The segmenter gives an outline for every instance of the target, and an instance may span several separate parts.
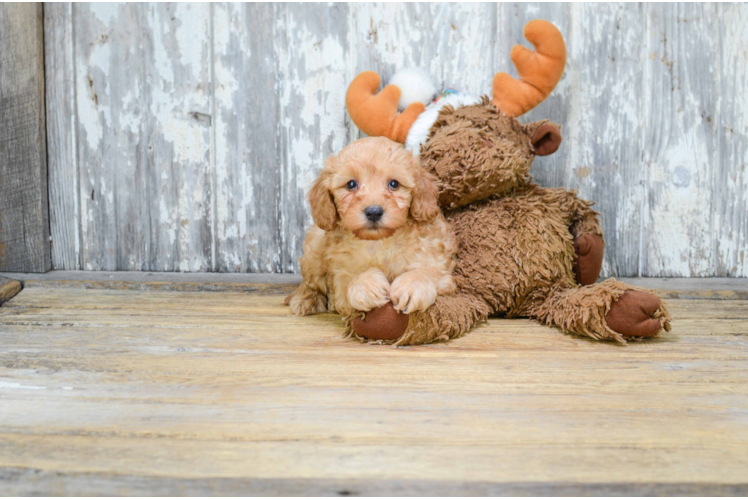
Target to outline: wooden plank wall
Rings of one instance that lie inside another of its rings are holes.
[[[33,3],[0,3],[0,271],[45,272],[51,268],[49,235],[45,125],[42,5]]]
[[[327,157],[360,135],[344,111],[344,88],[359,71],[372,68],[386,79],[404,65],[427,68],[439,86],[476,94],[489,93],[492,74],[503,69],[516,74],[508,56],[512,45],[523,42],[523,24],[536,17],[551,20],[564,32],[570,54],[565,75],[551,98],[523,118],[527,121],[548,118],[562,125],[565,141],[557,155],[536,159],[532,174],[541,184],[579,189],[580,196],[597,200],[608,242],[603,273],[621,276],[748,276],[748,172],[748,5],[741,4],[398,4],[47,4],[45,11],[48,118],[50,189],[53,264],[57,269],[256,272],[297,272],[304,232],[311,222],[304,193]]]

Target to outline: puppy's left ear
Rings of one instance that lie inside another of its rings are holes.
[[[437,203],[438,194],[438,190],[435,177],[425,171],[416,163],[414,169],[417,173],[416,178],[415,187],[413,191],[410,211],[411,215],[416,221],[423,222],[428,222],[433,220],[439,214],[440,209]]]
[[[333,159],[329,159],[325,167],[315,181],[309,192],[308,197],[311,208],[312,217],[316,225],[325,231],[331,231],[335,226],[338,220],[337,211],[331,194],[329,190],[329,184],[332,173],[332,169]]]

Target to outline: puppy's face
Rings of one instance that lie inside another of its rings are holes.
[[[372,240],[388,237],[404,225],[409,216],[417,220],[425,221],[433,219],[439,213],[436,203],[437,189],[429,175],[420,169],[414,157],[399,144],[382,137],[373,137],[355,141],[341,151],[339,155],[331,158],[310,192],[310,201],[315,222],[321,229],[330,230],[337,224],[350,231],[358,238]]]

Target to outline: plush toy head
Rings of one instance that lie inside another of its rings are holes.
[[[432,134],[421,149],[420,156],[422,165],[440,180],[439,204],[444,208],[452,209],[511,190],[526,180],[534,156],[540,152],[549,154],[558,148],[561,138],[556,126],[548,122],[535,122],[524,126],[515,118],[503,115],[484,99],[480,105],[466,106],[455,109],[449,106],[442,109],[437,120],[432,127]]]
[[[422,167],[437,177],[440,191],[439,204],[448,210],[506,192],[526,181],[532,161],[536,155],[547,155],[556,151],[562,141],[558,126],[546,121],[522,124],[516,118],[542,102],[561,78],[566,60],[566,49],[561,33],[549,22],[536,20],[525,25],[525,36],[536,47],[535,52],[520,46],[513,47],[511,57],[522,79],[516,80],[503,72],[494,76],[492,100],[452,94],[439,99],[426,108],[424,94],[433,91],[433,87],[423,83],[423,78],[408,73],[407,78],[395,74],[394,82],[375,95],[381,80],[375,72],[363,72],[350,84],[346,97],[348,110],[355,123],[368,135],[383,135],[400,142],[420,157]],[[421,90],[410,88],[403,92],[398,85],[421,85]],[[410,102],[405,96],[411,96],[418,102]],[[398,115],[398,107],[406,109]]]

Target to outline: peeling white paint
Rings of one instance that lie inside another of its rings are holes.
[[[47,387],[41,386],[27,385],[23,385],[19,383],[0,381],[0,389],[6,388],[9,389],[21,389],[38,390],[42,390],[47,389]]]

